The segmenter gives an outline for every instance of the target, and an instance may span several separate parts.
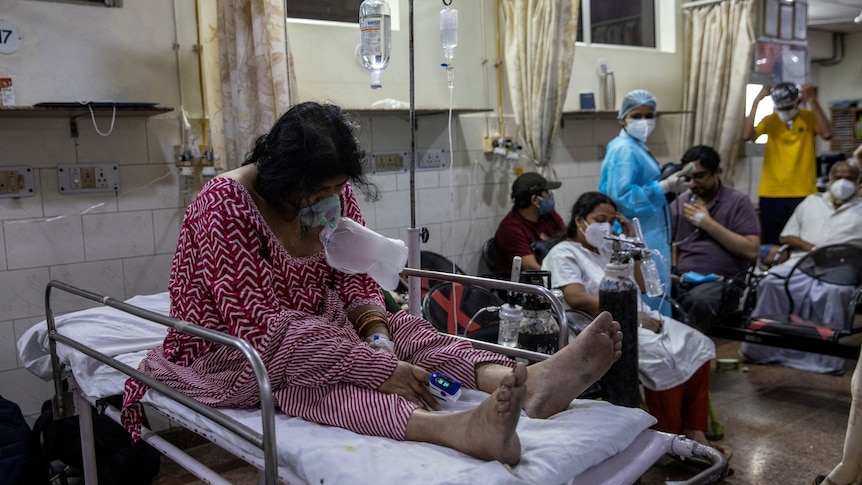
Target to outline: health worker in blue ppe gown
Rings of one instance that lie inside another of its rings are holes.
[[[651,249],[658,250],[661,256],[653,256],[666,292],[670,289],[670,248],[671,230],[666,193],[680,193],[690,185],[679,171],[661,181],[661,166],[647,148],[646,142],[655,127],[657,102],[655,96],[646,90],[635,90],[625,94],[617,117],[622,129],[618,135],[608,143],[605,157],[602,163],[598,190],[612,198],[623,215],[630,220],[638,217],[646,244]],[[644,301],[653,308],[660,308],[660,297],[649,298],[645,296]],[[661,305],[662,313],[669,314],[669,305]]]

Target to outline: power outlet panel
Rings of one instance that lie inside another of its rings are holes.
[[[416,158],[416,170],[435,170],[444,168],[446,165],[444,158],[444,149],[429,149],[427,150],[417,151]]]
[[[35,196],[34,179],[34,172],[32,168],[28,166],[4,166],[0,168],[0,198],[14,198]]]
[[[57,166],[59,192],[64,193],[110,192],[117,192],[119,188],[119,169],[117,164],[63,164]]]
[[[372,173],[378,174],[407,172],[409,165],[409,157],[407,152],[400,151],[398,152],[382,152],[372,154]]]

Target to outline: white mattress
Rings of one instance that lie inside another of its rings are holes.
[[[521,462],[515,467],[475,459],[447,448],[423,443],[398,441],[361,435],[339,428],[320,425],[281,414],[276,415],[278,454],[284,477],[294,475],[309,483],[451,483],[544,484],[567,483],[575,476],[623,450],[644,430],[655,423],[655,419],[641,410],[621,407],[598,401],[576,399],[566,411],[545,420],[531,419],[523,415],[517,427],[523,449]],[[68,314],[55,319],[60,332],[135,368],[148,350],[161,342],[166,328],[106,306]],[[61,361],[68,364],[83,393],[96,398],[121,393],[125,375],[59,343],[58,350]],[[247,456],[261,456],[260,452],[215,424],[150,390],[144,401],[226,447]],[[19,355],[25,367],[46,380],[51,376],[46,327],[44,322],[30,329],[18,341]],[[133,297],[128,303],[165,314],[169,306],[167,293]],[[260,432],[260,413],[256,410],[223,409],[226,414]],[[468,389],[448,412],[466,409],[482,401],[488,394]]]

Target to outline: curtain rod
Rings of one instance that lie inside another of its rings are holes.
[[[681,7],[683,9],[693,8],[705,5],[716,3],[720,3],[725,0],[697,0],[682,4]]]

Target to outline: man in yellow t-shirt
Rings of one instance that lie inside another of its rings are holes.
[[[792,83],[782,82],[771,88],[765,85],[755,98],[749,114],[745,120],[743,138],[748,141],[753,141],[762,134],[767,135],[758,195],[762,233],[762,244],[778,244],[780,232],[798,204],[807,196],[816,192],[816,139],[818,135],[825,140],[831,139],[831,125],[816,99],[816,88],[806,83],[800,87]],[[755,127],[754,118],[759,103],[767,94],[771,94],[776,112],[765,117]],[[799,108],[804,103],[808,104],[809,110]]]

